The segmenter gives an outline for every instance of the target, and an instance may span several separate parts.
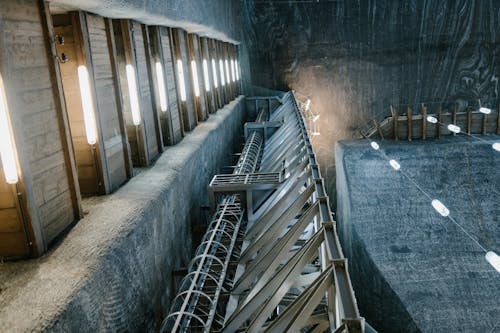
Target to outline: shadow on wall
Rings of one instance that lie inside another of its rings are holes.
[[[379,114],[390,115],[390,105],[428,102],[475,101],[479,98],[498,98],[498,86],[500,47],[500,3],[462,0],[403,2],[391,0],[370,0],[352,1],[346,0],[310,2],[245,0],[243,4],[244,41],[249,51],[252,84],[282,90],[294,90],[311,98],[313,111],[320,114],[320,137],[315,140],[314,145],[335,207],[334,195],[335,189],[333,148],[336,141],[356,136],[355,129]]]

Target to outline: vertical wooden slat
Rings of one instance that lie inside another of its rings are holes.
[[[472,109],[469,107],[467,107],[467,133],[470,134],[471,134],[472,122]]]
[[[442,108],[441,104],[439,104],[437,112],[438,114],[438,124],[436,124],[437,126],[437,138],[440,138],[441,136],[441,132],[442,114]]]
[[[118,118],[121,137],[125,163],[126,174],[129,179],[133,177],[133,166],[132,162],[129,142],[126,127],[125,120],[123,116],[123,97],[120,83],[119,82],[119,74],[114,35],[112,22],[110,18],[105,18],[105,23],[106,31],[110,54],[110,60],[112,69],[113,83],[115,90],[115,96],[118,114]]]
[[[393,119],[393,124],[394,138],[395,140],[399,140],[398,133],[398,122],[399,118],[398,113],[396,108],[391,105],[391,111]]]
[[[163,133],[167,130],[162,128],[161,123],[160,115],[161,111],[158,93],[158,89],[156,73],[155,66],[156,61],[158,61],[158,57],[153,58],[152,47],[149,34],[148,29],[146,25],[142,24],[141,27],[143,37],[149,83],[149,88],[151,92],[151,105],[153,113],[154,121],[154,125],[158,151],[160,153],[164,151],[164,144],[163,140],[164,136]]]
[[[455,126],[456,125],[457,119],[457,104],[454,104],[452,111],[452,122]],[[453,136],[456,136],[456,133],[453,132]]]
[[[384,136],[382,130],[378,121],[375,117],[373,120],[373,122],[375,127],[381,139],[384,139]],[[269,99],[269,106],[270,107],[270,103],[271,99]],[[269,108],[269,111],[271,111],[271,109]]]
[[[500,135],[500,104],[498,108],[497,119],[497,127],[496,134],[499,135]]]
[[[427,125],[427,109],[426,105],[422,104],[422,139],[424,140],[426,139]]]
[[[412,109],[409,105],[408,107],[407,110],[407,135],[408,141],[411,141],[412,139]]]
[[[73,214],[75,221],[84,216],[81,205],[81,197],[76,167],[75,154],[71,139],[71,134],[69,128],[69,123],[62,83],[61,73],[59,65],[57,53],[54,42],[55,38],[53,31],[53,24],[48,3],[44,1],[39,1],[44,35],[48,43],[47,54],[50,66],[50,72],[53,89],[55,105],[58,118],[58,123],[60,130],[65,163],[73,209]],[[43,252],[47,245],[44,240],[37,237],[37,242],[36,247],[38,253]],[[28,213],[29,211],[26,203],[26,208],[25,212]]]

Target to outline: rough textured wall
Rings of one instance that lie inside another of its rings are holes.
[[[98,14],[105,17],[118,18],[130,18],[149,25],[162,25],[172,27],[181,27],[189,32],[226,41],[239,42],[241,30],[240,18],[241,2],[232,0],[117,0],[53,0],[50,7],[56,10],[80,9]]]
[[[498,85],[500,49],[500,1],[440,0],[402,1],[396,0],[278,1],[244,0],[243,17],[246,26],[244,38],[249,54],[252,84],[285,90],[293,89],[312,98],[312,111],[320,113],[320,137],[315,137],[315,147],[330,194],[334,194],[334,162],[331,150],[335,141],[351,137],[353,130],[379,112],[389,113],[389,105],[397,104],[498,97]]]
[[[336,145],[338,206],[337,217],[339,233],[346,256],[350,258],[349,269],[362,315],[380,332],[444,332],[500,332],[500,275],[484,258],[485,252],[454,223],[438,214],[431,206],[431,200],[399,172],[392,169],[387,160],[369,146],[369,141],[341,141]],[[500,154],[492,149],[491,144],[457,137],[435,141],[385,142],[381,145],[389,157],[399,160],[402,170],[433,198],[439,199],[449,208],[451,217],[487,250],[500,252],[500,174],[499,168]]]

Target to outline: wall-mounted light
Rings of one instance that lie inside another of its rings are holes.
[[[235,82],[236,78],[235,77],[235,72],[234,61],[231,59],[230,63],[231,67],[231,74],[232,82]]]
[[[205,87],[205,89],[208,93],[210,90],[210,84],[208,72],[208,67],[206,59],[203,59],[202,63],[204,79]]]
[[[492,148],[495,150],[500,152],[500,142],[496,142],[492,144]]]
[[[460,127],[457,126],[453,124],[449,124],[447,127],[449,131],[450,131],[457,134],[460,133],[461,130]]]
[[[235,60],[235,66],[236,78],[238,82],[240,80],[239,67],[238,60]]]
[[[491,251],[488,251],[485,256],[485,258],[496,271],[500,273],[500,256],[498,256],[495,252]]]
[[[378,143],[374,141],[373,140],[370,144],[373,149],[375,150],[379,150],[380,147]]]
[[[131,108],[132,118],[133,124],[137,126],[141,124],[141,118],[138,95],[136,78],[135,75],[135,68],[130,64],[126,64],[126,71],[128,88]]]
[[[219,64],[221,80],[221,85],[224,86],[225,86],[225,80],[224,67],[222,59],[219,59]]]
[[[449,216],[450,212],[446,206],[440,201],[436,199],[433,199],[431,203],[433,207],[438,213],[444,217],[445,217]]]
[[[229,64],[227,59],[225,59],[225,65],[226,81],[229,85],[231,81],[230,80]]]
[[[8,107],[4,90],[3,81],[0,75],[0,159],[2,164],[3,172],[5,176],[6,182],[10,184],[16,184],[18,181],[18,173],[13,144],[9,121],[8,112]]]
[[[429,116],[426,118],[428,122],[433,123],[434,123],[434,124],[438,122],[437,118],[436,118],[432,116]]]
[[[392,169],[399,170],[400,170],[400,165],[396,160],[392,159],[389,162],[391,166],[392,167],[394,168]]]
[[[179,81],[180,90],[181,100],[185,102],[187,100],[185,82],[184,76],[183,65],[181,59],[178,59],[177,62],[178,77]]]
[[[197,65],[194,59],[191,62],[191,68],[193,81],[194,89],[195,96],[198,97],[200,96],[199,84],[197,68]]]
[[[212,59],[211,61],[212,65],[212,69],[214,86],[216,89],[218,86],[218,82],[217,77],[216,64],[215,59]]]
[[[97,138],[97,134],[94,109],[92,97],[88,71],[85,65],[80,65],[77,70],[78,70],[78,75],[80,90],[80,94],[83,112],[85,129],[86,133],[87,141],[90,145],[96,144]]]
[[[156,62],[155,67],[156,65],[156,73],[158,85],[160,103],[160,107],[162,112],[166,112],[167,110],[167,102],[166,89],[164,80],[163,69],[161,62]]]

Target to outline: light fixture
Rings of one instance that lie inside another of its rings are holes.
[[[238,60],[235,60],[235,66],[236,78],[239,82],[240,78]]]
[[[496,142],[492,144],[492,148],[495,150],[500,152],[500,142]]]
[[[311,101],[308,97],[306,101],[304,104],[305,111],[309,111],[310,109],[310,107]]]
[[[166,91],[163,72],[163,67],[161,63],[162,62],[156,62],[156,73],[158,85],[160,103],[160,107],[162,112],[166,112],[167,110],[167,100]]]
[[[186,93],[185,81],[184,76],[183,65],[181,59],[178,59],[177,62],[178,77],[179,81],[180,91],[181,100],[185,102],[187,98]]]
[[[396,170],[399,170],[400,169],[400,165],[396,160],[392,159],[389,162],[392,167]]]
[[[500,256],[498,256],[495,252],[491,251],[488,251],[485,256],[485,258],[496,271],[500,273]]]
[[[191,62],[191,67],[193,80],[195,96],[198,97],[200,96],[199,84],[197,68],[197,65],[194,59]]]
[[[370,144],[373,149],[378,150],[379,150],[380,147],[378,143],[374,141],[373,140]]]
[[[433,199],[431,203],[434,209],[440,214],[444,217],[445,217],[449,216],[450,212],[446,206],[440,201],[436,199]]]
[[[480,107],[479,111],[484,114],[489,114],[491,113],[491,109],[484,107]]]
[[[427,119],[428,122],[433,123],[434,123],[434,124],[438,122],[437,118],[436,118],[432,116],[428,116]]]
[[[208,93],[210,90],[210,84],[208,72],[208,67],[206,59],[203,59],[202,64],[204,77],[205,89]]]
[[[235,74],[234,62],[231,58],[230,65],[231,63],[231,74],[232,82],[235,82],[236,81]]]
[[[211,59],[213,79],[214,84],[214,88],[217,88],[218,86],[217,73],[216,68],[216,64],[215,59]]]
[[[227,59],[225,59],[225,65],[226,81],[229,85],[230,83],[230,79],[229,64]]]
[[[221,85],[224,86],[225,86],[224,68],[223,62],[220,58],[219,61],[220,72],[221,80]]]
[[[10,184],[16,184],[18,181],[18,173],[16,161],[14,152],[14,148],[12,140],[12,134],[10,128],[8,116],[8,107],[6,99],[4,90],[3,81],[0,76],[0,158],[2,165],[4,175],[7,183]]]
[[[319,120],[320,116],[318,113],[316,116],[315,114],[312,118],[312,121],[315,122],[317,122]]]
[[[449,124],[447,127],[449,131],[453,132],[454,133],[458,133],[456,134],[460,133],[461,130],[460,127],[457,126],[453,124]]]
[[[126,71],[128,88],[132,117],[133,124],[137,126],[141,123],[141,117],[139,105],[139,101],[134,67],[130,64],[126,64]]]
[[[97,134],[95,118],[92,96],[90,86],[88,70],[85,65],[81,65],[77,68],[80,90],[80,94],[83,112],[84,119],[84,123],[86,134],[88,144],[92,145],[96,144],[97,138]]]

